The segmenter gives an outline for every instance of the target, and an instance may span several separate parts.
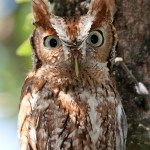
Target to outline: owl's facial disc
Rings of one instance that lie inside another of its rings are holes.
[[[60,17],[52,15],[50,20],[53,28],[56,30],[58,36],[62,43],[62,47],[64,55],[64,57],[67,63],[71,64],[71,67],[73,64],[73,69],[77,78],[79,75],[79,68],[82,69],[81,64],[81,63],[85,61],[87,48],[87,45],[91,45],[92,47],[96,47],[101,46],[101,45],[103,42],[103,38],[102,34],[98,31],[94,31],[89,34],[91,28],[92,22],[93,24],[94,16],[92,15],[87,15],[80,17],[76,16],[69,18],[71,17]]]

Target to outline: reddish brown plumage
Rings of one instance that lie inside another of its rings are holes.
[[[117,92],[111,69],[113,62],[117,38],[115,29],[112,24],[112,20],[114,12],[112,10],[113,5],[110,7],[107,0],[92,1],[90,9],[87,15],[76,17],[62,18],[52,15],[48,9],[48,0],[33,0],[32,4],[34,16],[34,22],[36,27],[31,38],[31,43],[33,50],[33,56],[34,68],[28,75],[23,86],[21,95],[18,130],[21,144],[21,150],[60,150],[58,149],[87,150],[89,149],[94,150],[114,150],[112,149],[123,150],[125,146],[126,132],[126,120],[118,92]],[[95,40],[92,44],[93,40],[90,35],[92,32],[98,41],[98,42],[102,42],[102,37],[104,42],[94,46]],[[44,44],[48,37],[51,40],[46,45]],[[77,75],[77,71],[79,71],[78,77]],[[59,44],[54,47],[56,43]]]

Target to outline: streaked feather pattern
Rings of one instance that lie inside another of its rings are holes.
[[[113,77],[112,68],[114,57],[114,51],[117,41],[116,32],[112,22],[115,9],[113,0],[110,1],[110,3],[106,0],[92,0],[90,6],[88,13],[84,16],[64,17],[63,18],[53,15],[49,9],[50,3],[46,0],[32,0],[32,5],[35,29],[31,38],[31,45],[33,49],[33,56],[34,68],[27,76],[21,92],[20,109],[18,119],[18,134],[19,134],[21,150],[105,150],[124,150],[126,141],[127,129],[126,117],[121,102],[120,97],[117,91]],[[104,41],[101,46],[95,47],[88,44],[87,39],[92,31],[100,31],[103,35]],[[46,47],[43,43],[48,36],[53,36],[60,40],[61,44],[57,48]],[[78,63],[79,76],[76,76],[74,60],[75,58]]]

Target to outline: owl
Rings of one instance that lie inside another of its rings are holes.
[[[115,49],[117,42],[117,36],[115,28],[113,25],[113,20],[115,12],[115,5],[113,0],[91,0],[88,11],[85,15],[81,16],[62,17],[53,15],[50,9],[50,2],[47,0],[32,0],[33,23],[35,27],[30,41],[32,49],[33,68],[26,78],[21,92],[19,116],[18,117],[18,132],[20,140],[20,144],[21,150],[124,150],[126,141],[127,131],[127,126],[126,117],[121,103],[121,99],[117,91],[113,74],[113,67],[115,56]]]

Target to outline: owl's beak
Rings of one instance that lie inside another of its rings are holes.
[[[79,75],[79,68],[78,59],[76,55],[74,58],[75,71],[76,77],[80,76]]]

